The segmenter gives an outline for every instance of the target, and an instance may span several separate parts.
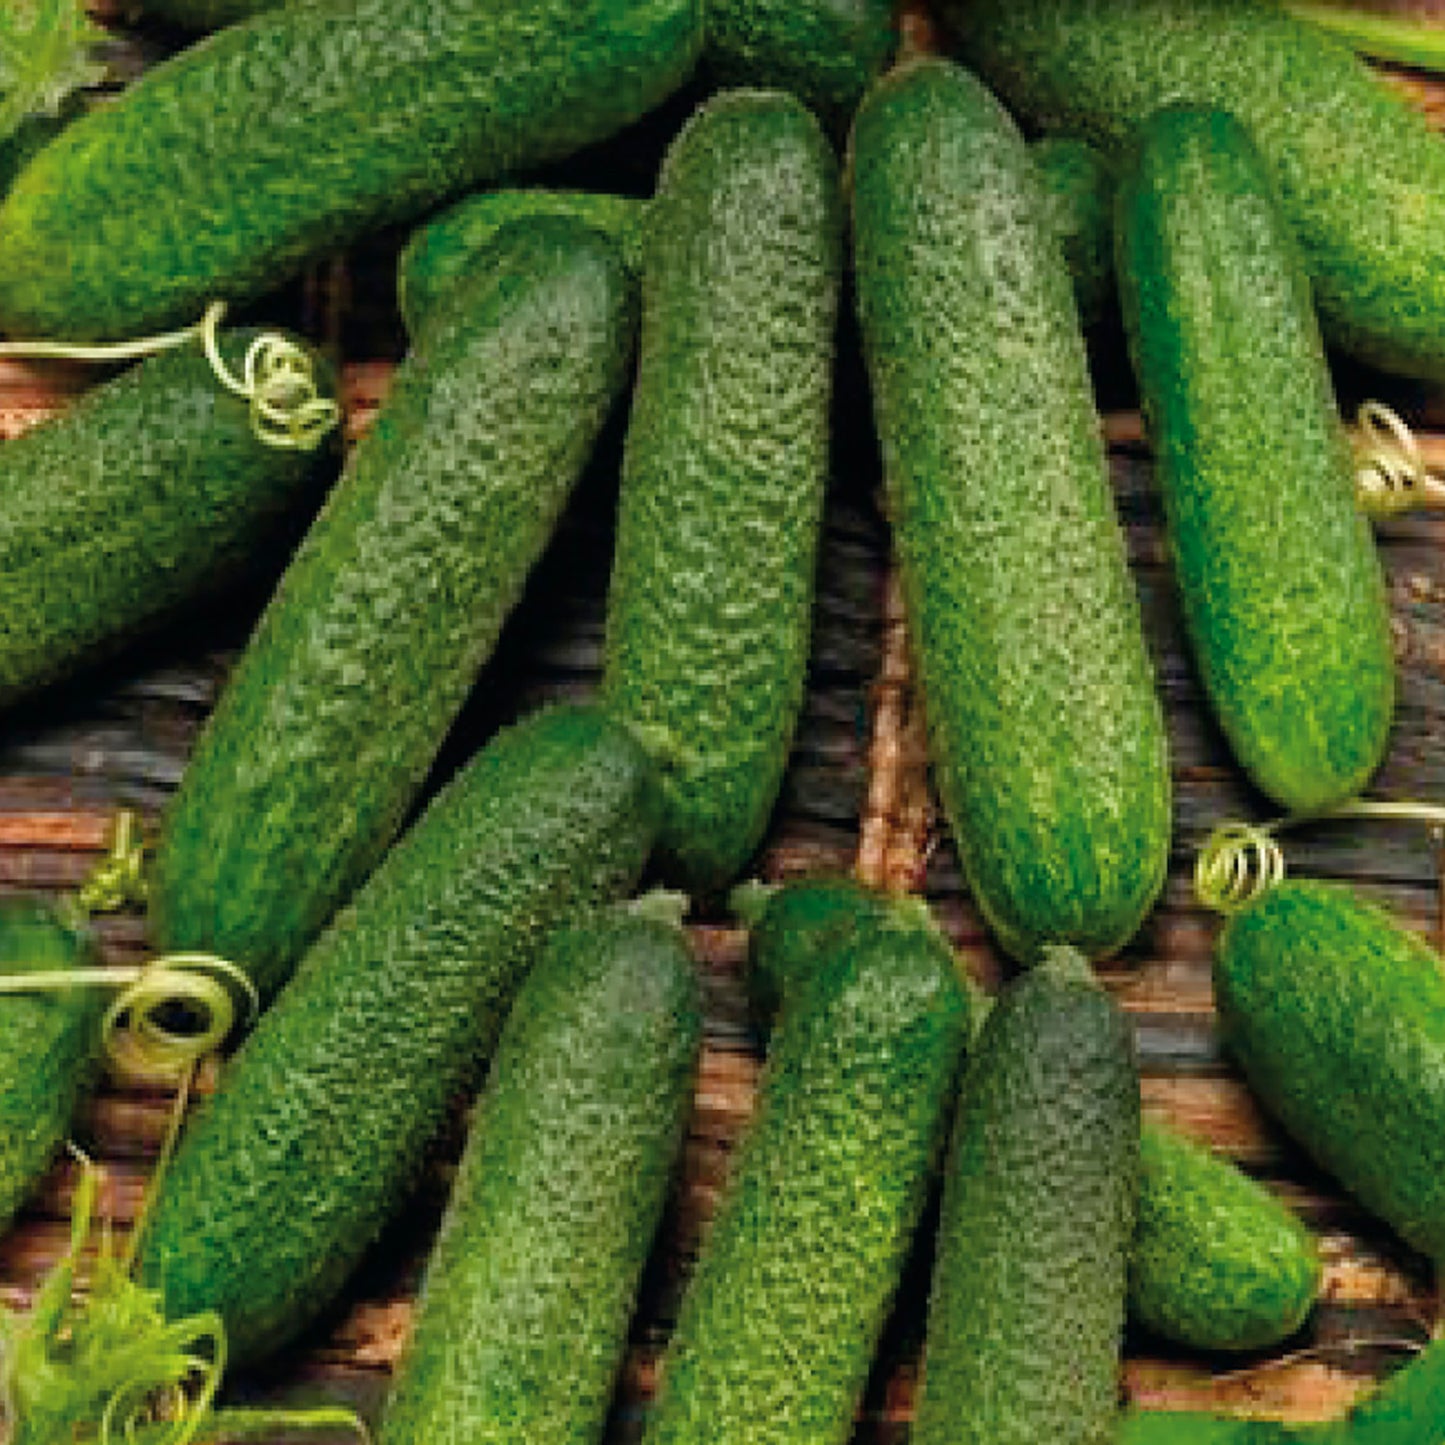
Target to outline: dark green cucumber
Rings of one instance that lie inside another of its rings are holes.
[[[128,336],[197,317],[211,299],[241,300],[269,290],[311,258],[382,225],[405,220],[470,187],[554,159],[619,130],[670,94],[691,69],[701,42],[700,0],[515,0],[502,6],[465,0],[336,0],[284,7],[216,33],[151,70],[118,99],[69,128],[24,171],[0,209],[0,327],[17,334]]]
[[[93,988],[70,991],[50,990],[43,994],[14,994],[0,998],[0,1230],[7,1225],[51,1161],[69,1131],[76,1108],[96,1065],[105,994]],[[0,972],[6,975],[83,968],[90,960],[91,946],[86,935],[65,924],[49,901],[9,896],[0,901]]]
[[[1088,328],[1103,319],[1114,292],[1113,202],[1116,182],[1113,169],[1100,151],[1080,140],[1056,137],[1034,142],[1029,149],[1039,171],[1051,224],[1062,244],[1065,261],[1071,276],[1081,323]]]
[[[706,6],[704,64],[721,85],[775,88],[798,95],[829,126],[844,130],[867,88],[889,64],[897,44],[892,0],[709,0]]]
[[[1322,1273],[1318,1247],[1311,1232],[1275,1195],[1208,1148],[1164,1127],[1147,1124],[1142,1130],[1137,1221],[1130,1260],[1128,1306],[1131,1319],[1162,1337],[1202,1350],[1250,1350],[1276,1345],[1299,1329],[1317,1297]]]
[[[1069,277],[1024,142],[996,101],[967,73],[943,60],[925,59],[895,68],[861,105],[851,142],[858,311],[937,785],[974,899],[1006,949],[1025,960],[1049,942],[1068,942],[1095,956],[1129,941],[1163,885],[1170,832],[1170,790],[1164,725],[1112,493]]]
[[[1114,1430],[1127,1269],[1139,1175],[1140,1102],[1130,1027],[1077,950],[1059,947],[1002,993],[986,1019],[964,1075],[945,1177],[937,1250],[928,1309],[923,1380],[912,1436],[917,1445],[1036,1445],[1042,1441],[1105,1445]]]
[[[625,383],[634,327],[635,289],[611,243],[574,221],[553,220],[500,234],[487,264],[398,370],[385,404],[291,563],[203,733],[166,815],[154,872],[151,918],[162,947],[217,952],[246,969],[264,995],[275,991],[311,939],[382,854],[418,791],[550,532],[609,409]]]
[[[513,1445],[594,1445],[600,1438],[624,1350],[638,1283],[659,1219],[690,1111],[702,1025],[695,969],[680,929],[618,911],[557,931],[517,997],[497,1047],[479,1110],[425,1275],[412,1337],[379,1439],[382,1445],[431,1445],[443,1438]]]
[[[1396,692],[1390,622],[1383,572],[1369,524],[1357,506],[1352,453],[1338,412],[1305,278],[1257,152],[1238,122],[1226,114],[1170,107],[1149,121],[1120,183],[1116,229],[1121,299],[1160,488],[1184,618],[1209,699],[1238,760],[1260,789],[1289,811],[1315,812],[1354,796],[1366,783],[1386,752]]]
[[[1381,83],[1345,44],[1262,0],[950,0],[943,10],[959,38],[963,56],[1026,124],[1041,130],[1079,135],[1118,155],[1150,114],[1167,103],[1181,102],[1229,110],[1248,128],[1260,150],[1308,269],[1326,338],[1334,345],[1384,368],[1422,377],[1445,378],[1445,151],[1420,114]]]
[[[149,1218],[138,1260],[139,1278],[161,1290],[171,1318],[210,1308],[221,1312],[233,1356],[253,1359],[286,1342],[324,1307],[404,1196],[452,1098],[471,1082],[496,1041],[508,1004],[551,930],[595,904],[626,892],[639,876],[653,840],[657,807],[655,773],[630,735],[594,707],[568,706],[541,712],[499,735],[441,793],[312,949],[186,1130]]]
[[[1301,1439],[1300,1432],[1288,1426],[1270,1421],[1216,1416],[1196,1412],[1157,1410],[1130,1410],[1123,1415],[1117,1435],[1117,1445],[1293,1445]]]
[[[157,621],[214,590],[275,536],[277,523],[307,500],[316,454],[267,446],[252,431],[248,403],[224,388],[197,342],[137,364],[116,378],[85,393],[64,412],[0,447],[0,567],[5,601],[0,613],[0,703],[7,703],[120,646]],[[236,372],[255,332],[237,331],[223,334],[220,348],[227,365]]]
[[[757,1108],[696,1264],[661,1369],[661,1384],[643,1436],[645,1445],[841,1445],[849,1439],[876,1344],[927,1190],[974,1011],[942,935],[913,904],[890,904],[827,961],[789,1002],[773,1037],[759,1087]]]
[[[1230,917],[1217,943],[1213,977],[1222,1035],[1258,1098],[1317,1162],[1413,1246],[1438,1264],[1445,1259],[1445,964],[1425,942],[1347,886],[1310,880],[1287,880],[1268,890]]]
[[[793,97],[767,92],[728,92],[701,106],[670,147],[646,222],[639,368],[626,442],[605,639],[604,699],[638,734],[661,765],[668,802],[660,850],[671,871],[692,890],[706,891],[733,879],[761,840],[781,783],[804,688],[817,546],[828,459],[828,419],[842,237],[834,158],[817,122]]]
[[[632,198],[592,192],[517,189],[482,193],[466,198],[416,230],[399,257],[397,269],[398,302],[408,334],[416,337],[439,301],[468,275],[503,225],[549,216],[572,217],[600,231],[617,245],[630,272],[641,275],[642,222],[647,203]]]

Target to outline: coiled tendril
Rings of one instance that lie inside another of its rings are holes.
[[[1387,404],[1368,400],[1359,407],[1356,424],[1357,496],[1362,510],[1372,517],[1389,517],[1420,507],[1445,506],[1445,485],[1427,469],[1420,446],[1409,426]]]
[[[1285,874],[1285,862],[1282,850],[1268,827],[1245,822],[1228,822],[1216,828],[1207,839],[1197,858],[1194,873],[1195,892],[1199,900],[1214,911],[1227,915],[1237,912],[1280,882]]]

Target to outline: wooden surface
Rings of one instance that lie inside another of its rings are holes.
[[[1182,645],[1149,470],[1118,333],[1106,329],[1092,344],[1115,481],[1170,722],[1176,789],[1176,830],[1169,886],[1159,909],[1105,977],[1136,1025],[1146,1108],[1221,1148],[1281,1193],[1321,1235],[1328,1265],[1324,1301],[1289,1348],[1239,1359],[1199,1358],[1138,1336],[1126,1341],[1125,1390],[1141,1403],[1229,1407],[1294,1420],[1329,1417],[1422,1341],[1435,1306],[1428,1266],[1339,1193],[1261,1114],[1215,1039],[1208,969],[1215,922],[1193,902],[1189,878],[1196,846],[1217,820],[1268,815],[1226,754]],[[835,474],[820,569],[814,657],[804,719],[758,871],[767,878],[850,868],[929,897],[971,971],[991,986],[1005,973],[971,905],[932,803],[908,667],[905,624],[889,572],[887,531],[877,508],[878,469],[860,366],[845,334],[839,388]],[[153,823],[174,786],[193,740],[284,559],[273,557],[247,591],[216,598],[115,660],[0,721],[0,889],[56,891],[75,887],[97,855],[115,806],[136,806]],[[743,934],[723,912],[697,912],[689,928],[707,992],[707,1042],[680,1182],[647,1276],[608,1442],[635,1441],[688,1263],[725,1180],[730,1152],[748,1118],[761,1054],[743,1005]],[[437,771],[440,779],[500,723],[546,698],[586,693],[596,678],[621,419],[615,423]],[[230,1381],[236,1400],[348,1400],[375,1419],[409,1316],[410,1301],[460,1141],[460,1111],[417,1196],[324,1323],[270,1369]],[[1402,691],[1392,749],[1372,795],[1445,800],[1445,521],[1428,516],[1395,520],[1379,528],[1392,596]],[[327,341],[343,363],[352,437],[374,412],[401,344],[388,287],[395,237],[323,266],[272,303],[272,310]],[[1289,835],[1293,872],[1353,879],[1428,937],[1442,933],[1439,843],[1426,829],[1329,825]],[[151,1091],[104,1089],[87,1108],[76,1135],[108,1164],[107,1206],[121,1229],[135,1217],[170,1107]],[[922,1247],[906,1281],[858,1422],[857,1445],[899,1441],[905,1436],[921,1337],[927,1257]],[[0,1248],[0,1298],[19,1305],[63,1245],[73,1168],[59,1164]],[[91,377],[77,368],[0,363],[0,434],[10,436],[66,403]],[[1445,457],[1445,394],[1340,369],[1342,399],[1379,395],[1437,434],[1426,440]],[[106,953],[117,961],[144,955],[142,922],[128,916],[102,922]],[[122,48],[127,64],[145,64],[168,39],[142,30]]]

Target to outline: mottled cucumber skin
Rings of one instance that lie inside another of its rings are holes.
[[[86,392],[63,412],[0,447],[0,703],[9,703],[105,655],[238,572],[261,545],[274,539],[279,521],[316,497],[308,484],[329,447],[311,453],[265,445],[253,431],[247,402],[226,390],[196,342],[138,363],[121,375]],[[229,368],[238,373],[254,331],[224,332],[220,349]],[[308,351],[322,394],[333,391],[329,369]]]
[[[509,1014],[423,1284],[412,1336],[379,1438],[382,1445],[430,1445],[455,1438],[476,1445],[595,1445],[602,1434],[617,1372],[625,1352],[638,1281],[658,1224],[690,1111],[702,1026],[698,982],[680,929],[615,912],[555,932]]]
[[[1077,951],[1055,948],[999,996],[969,1054],[945,1174],[937,1253],[929,1299],[922,1385],[912,1436],[917,1445],[1040,1445],[1105,1445],[1116,1426],[1119,1354],[1124,1321],[1127,1259],[1133,1230],[1139,1169],[1140,1102],[1131,1028]]]
[[[660,850],[667,871],[691,891],[707,892],[735,878],[761,840],[781,784],[804,689],[817,547],[828,464],[829,409],[842,238],[835,158],[814,117],[790,95],[746,91],[718,95],[698,110],[670,146],[645,226],[642,321],[638,373],[626,440],[606,626],[603,694],[608,705],[637,731],[662,770],[668,807]]]
[[[1351,797],[1365,785],[1386,751],[1396,692],[1386,584],[1370,525],[1357,506],[1351,449],[1338,412],[1304,274],[1255,147],[1237,121],[1223,113],[1171,107],[1150,120],[1120,182],[1116,231],[1121,300],[1165,513],[1169,543],[1186,626],[1210,702],[1239,762],[1260,789],[1290,812],[1316,812]]]
[[[1445,377],[1445,151],[1421,114],[1383,85],[1343,42],[1290,15],[1280,5],[1239,0],[951,0],[942,9],[960,41],[962,55],[1025,123],[1038,130],[1080,135],[1117,156],[1152,112],[1173,101],[1225,109],[1242,121],[1258,145],[1311,278],[1324,332],[1331,344],[1389,370],[1436,379]]]
[[[401,222],[472,186],[563,156],[620,129],[668,96],[690,72],[701,43],[699,0],[518,0],[499,6],[468,0],[344,0],[340,3],[291,5],[217,32],[151,70],[115,101],[69,126],[21,175],[0,209],[0,327],[19,335],[130,336],[196,318],[211,299],[243,300],[272,288],[311,258],[385,224]]]
[[[721,85],[773,88],[796,94],[831,128],[844,129],[866,90],[891,61],[897,42],[892,0],[706,0],[704,65]]]
[[[151,916],[162,947],[217,952],[246,970],[264,995],[273,993],[326,921],[376,863],[404,818],[546,542],[607,414],[625,385],[635,323],[635,287],[609,241],[574,221],[552,219],[499,235],[488,262],[398,370],[384,405],[291,563],[209,719],[164,820],[154,871]]]
[[[37,994],[12,994],[0,999],[0,1228],[7,1226],[66,1138],[79,1100],[95,1070],[99,1047],[99,1023],[107,1000],[103,989],[81,989]],[[62,921],[48,901],[18,897],[0,898],[0,972],[6,975],[85,967],[92,959],[88,938]]]
[[[1089,328],[1101,322],[1115,293],[1113,229],[1113,206],[1116,182],[1114,170],[1100,151],[1080,140],[1052,136],[1032,143],[1029,150],[1038,169],[1052,226],[1060,240],[1073,285],[1081,324]]]
[[[1048,942],[1068,942],[1096,957],[1130,940],[1164,884],[1171,822],[1166,734],[1112,491],[1070,281],[1029,154],[1011,121],[975,78],[944,60],[924,59],[894,69],[859,109],[851,145],[857,304],[937,787],[975,900],[1006,950],[1026,961]]]
[[[1141,1133],[1138,1213],[1129,1269],[1129,1318],[1160,1336],[1202,1350],[1254,1350],[1279,1344],[1301,1326],[1318,1296],[1322,1272],[1318,1246],[1308,1228],[1273,1194],[1212,1150],[1162,1126],[1146,1124]]]
[[[1438,954],[1381,908],[1340,883],[1287,879],[1230,917],[1217,943],[1213,980],[1223,1039],[1263,1105],[1319,1164],[1410,1244],[1438,1263],[1445,1258],[1445,969]]]
[[[1184,1411],[1134,1411],[1124,1413],[1117,1433],[1116,1445],[1288,1445],[1299,1440],[1316,1438],[1308,1433],[1268,1421],[1229,1418]]]
[[[642,1439],[647,1445],[842,1445],[852,1437],[855,1414],[885,1317],[924,1203],[972,1019],[972,1005],[938,930],[909,909],[862,928],[789,1002],[773,1037],[759,1087],[757,1107],[696,1264],[661,1369],[661,1384]]]
[[[508,1005],[552,929],[633,887],[653,842],[657,811],[655,773],[631,736],[593,706],[565,706],[542,711],[498,735],[441,793],[315,945],[188,1126],[153,1207],[138,1259],[139,1278],[162,1291],[168,1317],[214,1308],[224,1319],[231,1358],[253,1360],[286,1343],[325,1307],[406,1193],[452,1099],[472,1082],[497,1039]]]
[[[417,337],[442,298],[451,292],[471,271],[503,225],[549,216],[572,217],[605,234],[618,248],[630,272],[641,275],[642,223],[647,204],[637,199],[595,192],[557,191],[538,188],[486,192],[466,198],[416,230],[401,253],[397,268],[398,305],[409,336]]]

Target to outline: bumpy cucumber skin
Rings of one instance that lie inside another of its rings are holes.
[[[942,1140],[959,1060],[971,1029],[971,1004],[938,931],[906,912],[865,928],[791,1000],[773,1036],[754,1115],[693,1274],[662,1366],[660,1388],[643,1437],[647,1445],[841,1445],[849,1439],[876,1342],[924,1202],[931,1166]]]
[[[510,1012],[422,1287],[416,1324],[380,1437],[381,1445],[431,1445],[444,1438],[512,1445],[592,1445],[600,1439],[628,1332],[638,1281],[658,1223],[690,1109],[702,1023],[695,970],[679,928],[616,912],[554,933]]]
[[[1166,735],[1112,492],[1070,283],[1024,143],[1002,109],[970,75],[945,61],[926,58],[894,69],[859,107],[852,144],[857,303],[937,785],[975,900],[1007,951],[1027,961],[1047,942],[1070,942],[1095,957],[1118,949],[1133,935],[1164,883],[1171,821]]]
[[[189,1124],[154,1206],[138,1260],[139,1278],[162,1291],[170,1317],[212,1308],[222,1313],[233,1357],[255,1358],[291,1339],[329,1301],[404,1195],[452,1097],[467,1085],[495,1042],[511,998],[553,928],[633,886],[653,841],[657,814],[656,775],[633,739],[594,706],[546,709],[499,735],[441,793],[321,938],[223,1075],[221,1087]]]
[[[211,299],[242,300],[270,289],[313,256],[387,223],[401,222],[472,185],[562,156],[618,130],[670,94],[692,68],[701,42],[700,0],[522,0],[498,7],[467,0],[352,0],[349,4],[292,5],[218,32],[148,72],[116,102],[77,121],[27,167],[0,208],[0,327],[20,335],[129,336],[197,317]]]
[[[1445,152],[1421,115],[1383,86],[1345,44],[1270,4],[1239,0],[950,0],[943,11],[961,42],[962,55],[1025,123],[1042,130],[1080,135],[1118,155],[1150,114],[1170,101],[1227,109],[1245,125],[1258,145],[1306,263],[1325,334],[1333,345],[1386,369],[1439,380],[1445,374]]]
[[[628,269],[637,276],[641,271],[642,222],[647,204],[637,199],[601,193],[537,189],[492,191],[468,197],[417,229],[400,255],[397,268],[398,305],[409,336],[416,337],[440,301],[468,275],[503,225],[548,216],[572,217],[607,235],[617,246]]]
[[[920,1445],[1037,1445],[1041,1441],[1105,1443],[1116,1421],[1117,1374],[1125,1307],[1126,1272],[1138,1182],[1140,1103],[1131,1031],[1121,1012],[1092,976],[1082,954],[1056,948],[999,996],[974,1044],[960,1090],[956,1124],[947,1162],[935,1264],[929,1300],[923,1380],[912,1438]]]
[[[1230,917],[1217,943],[1213,979],[1223,1038],[1259,1099],[1318,1163],[1406,1240],[1437,1263],[1445,1258],[1445,970],[1437,954],[1380,908],[1341,884],[1287,879]]]
[[[769,92],[727,92],[701,106],[670,147],[646,222],[639,367],[625,448],[614,561],[607,608],[603,696],[618,715],[632,725],[661,765],[668,806],[660,850],[665,867],[687,888],[704,893],[734,878],[762,838],[781,783],[804,690],[818,537],[828,462],[829,405],[842,239],[834,157],[814,118],[794,98]]]
[[[1033,143],[1029,149],[1040,176],[1052,228],[1061,241],[1066,265],[1071,276],[1081,324],[1087,327],[1100,323],[1114,295],[1113,205],[1116,181],[1113,169],[1100,151],[1080,140],[1053,136]]]
[[[798,96],[831,127],[844,128],[864,93],[891,60],[897,43],[892,0],[709,0],[706,6],[704,64],[722,85],[783,89]]]
[[[51,1161],[66,1136],[98,1056],[100,1022],[106,996],[98,989],[10,995],[0,999],[0,1229],[7,1225]],[[90,942],[59,918],[50,902],[14,897],[0,900],[0,973],[10,974],[84,967],[89,960]]]
[[[1365,785],[1386,751],[1396,692],[1389,610],[1382,568],[1369,524],[1357,506],[1351,451],[1337,410],[1308,288],[1257,152],[1240,125],[1227,114],[1170,107],[1149,121],[1120,183],[1116,232],[1122,305],[1160,487],[1185,621],[1209,699],[1238,760],[1259,788],[1290,812],[1314,812],[1349,798]]]
[[[0,703],[9,703],[107,653],[233,575],[284,516],[308,498],[318,455],[267,446],[252,431],[248,405],[223,387],[197,343],[144,361],[80,397],[72,407],[0,448],[0,568],[6,600],[0,614]],[[238,371],[254,332],[238,331],[223,334],[220,349],[229,367]],[[326,366],[312,355],[321,390],[332,390]]]
[[[576,222],[553,219],[500,235],[485,267],[398,371],[386,402],[294,558],[206,726],[166,816],[154,872],[151,921],[162,947],[217,952],[246,969],[264,995],[274,991],[329,917],[374,865],[403,819],[542,549],[610,407],[625,385],[635,319],[634,286],[610,242]]]
[[[1299,1329],[1317,1297],[1321,1278],[1319,1251],[1311,1232],[1277,1197],[1209,1149],[1161,1126],[1145,1124],[1141,1136],[1138,1214],[1130,1262],[1128,1306],[1130,1317],[1153,1333],[1200,1350],[1249,1350],[1277,1344]]]
[[[1301,1433],[1284,1425],[1266,1421],[1227,1418],[1185,1411],[1129,1411],[1122,1418],[1117,1436],[1117,1445],[1288,1445],[1301,1439]]]

